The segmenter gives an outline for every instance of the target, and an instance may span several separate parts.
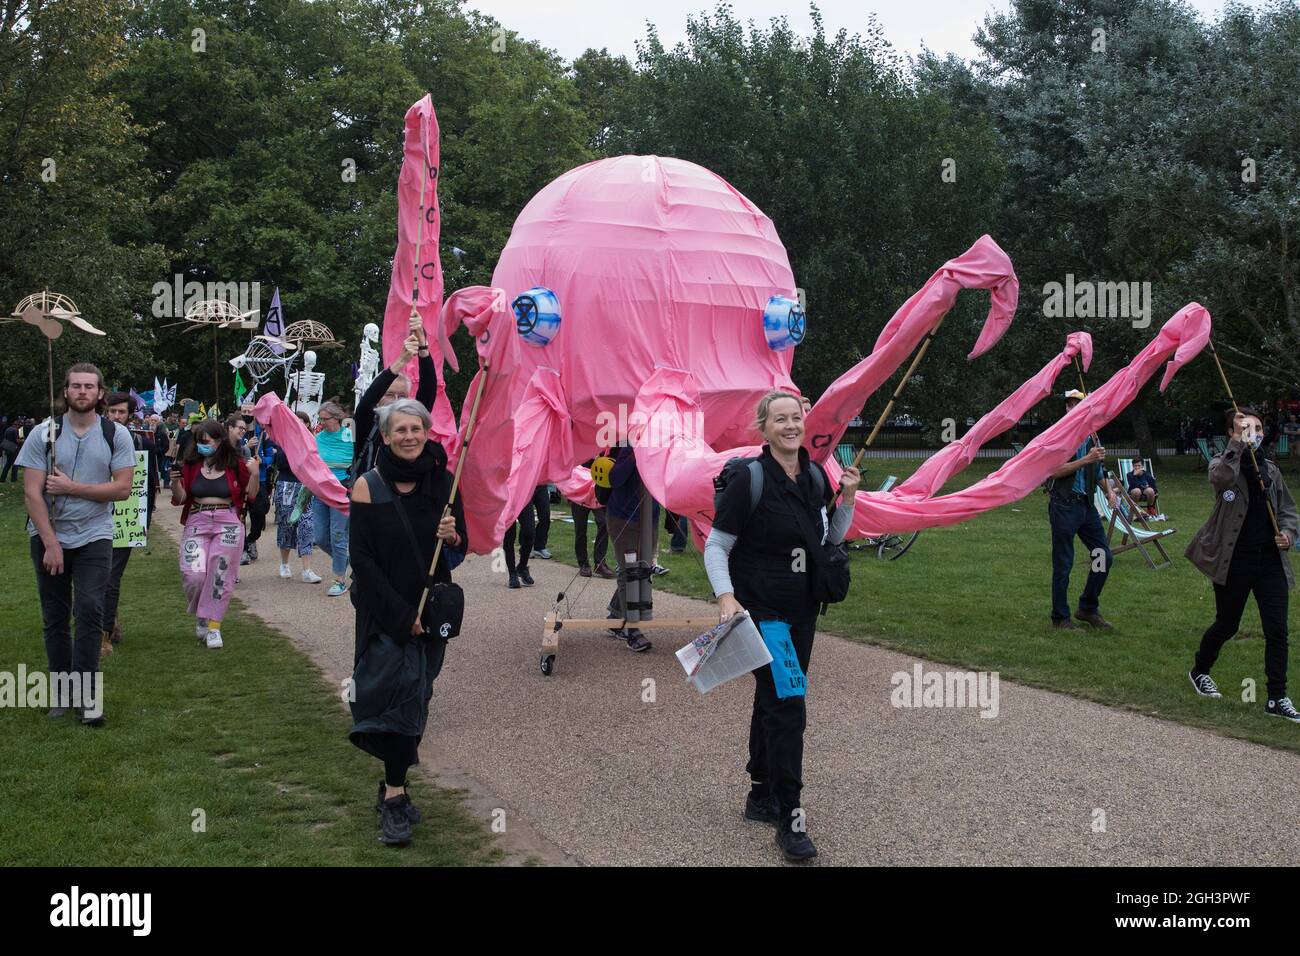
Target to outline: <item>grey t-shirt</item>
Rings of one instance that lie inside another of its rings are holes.
[[[112,481],[112,472],[135,465],[135,448],[128,429],[119,424],[114,424],[115,440],[111,453],[98,420],[79,438],[65,416],[55,447],[57,468],[75,481],[88,484],[104,484]],[[113,539],[112,502],[99,502],[72,496],[47,496],[46,502],[57,539],[64,548],[76,548],[96,540]],[[46,441],[48,421],[31,429],[16,460],[18,466],[43,472],[48,470]],[[36,536],[34,524],[28,519],[29,536]]]

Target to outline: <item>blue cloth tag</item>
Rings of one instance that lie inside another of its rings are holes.
[[[806,696],[806,679],[801,667],[791,638],[789,624],[783,621],[773,620],[758,621],[759,630],[773,659],[770,666],[778,698],[782,699],[798,696]]]

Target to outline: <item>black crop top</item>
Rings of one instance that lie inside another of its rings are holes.
[[[191,486],[191,494],[194,499],[205,498],[231,499],[231,492],[227,478],[224,473],[214,479],[205,478],[201,472],[195,476]]]

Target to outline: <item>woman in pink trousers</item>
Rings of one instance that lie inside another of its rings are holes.
[[[244,542],[243,515],[246,501],[256,497],[259,489],[258,467],[250,467],[227,437],[225,426],[207,419],[193,429],[195,440],[187,449],[181,465],[172,469],[172,505],[183,506],[181,520],[184,527],[179,561],[190,614],[196,615],[196,636],[212,650],[223,646],[220,628],[234,590]]]

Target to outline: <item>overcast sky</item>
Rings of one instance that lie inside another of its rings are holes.
[[[494,17],[506,27],[557,51],[570,61],[592,46],[635,59],[634,40],[644,37],[646,20],[653,21],[666,48],[685,38],[686,16],[715,9],[715,0],[468,0],[466,6]],[[977,53],[970,39],[988,11],[1010,9],[1009,0],[821,0],[817,2],[829,37],[843,27],[851,32],[865,32],[868,15],[874,11],[886,37],[900,53],[914,55],[924,46],[938,53],[952,52],[969,59]],[[769,19],[785,15],[796,32],[807,34],[811,26],[806,0],[731,0],[737,17],[766,26]],[[1191,0],[1191,5],[1209,20],[1216,19],[1224,0]],[[1251,0],[1250,6],[1259,6],[1259,0]]]

